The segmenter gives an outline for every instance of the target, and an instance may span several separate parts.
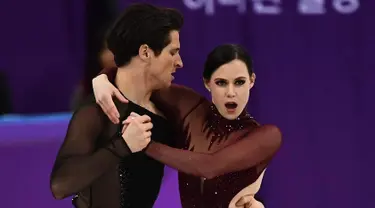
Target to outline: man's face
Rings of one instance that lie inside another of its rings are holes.
[[[155,56],[153,52],[151,56],[150,67],[150,74],[160,88],[164,88],[170,86],[173,79],[174,79],[173,74],[179,68],[183,67],[183,63],[181,57],[179,53],[180,48],[179,33],[178,31],[171,31],[170,34],[171,43],[165,47],[161,52],[159,56]]]

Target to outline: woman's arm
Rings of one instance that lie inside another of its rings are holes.
[[[73,115],[68,127],[67,133],[63,143],[59,151],[54,164],[50,180],[51,191],[56,199],[61,199],[74,194],[84,189],[109,169],[116,166],[120,160],[120,158],[131,154],[131,152],[121,135],[114,135],[112,141],[100,148],[97,148],[95,144],[103,128],[103,121],[104,115],[99,107],[94,102],[78,109]]]
[[[205,98],[190,88],[180,85],[172,84],[170,87],[158,90],[153,93],[151,99],[154,103],[156,107],[175,121],[179,122],[198,105],[202,102],[207,100]],[[114,96],[118,98],[121,102],[127,102],[127,100],[113,84],[116,77],[117,68],[110,68],[106,69],[103,69],[98,76],[93,79],[93,89],[96,101],[98,103],[105,113],[113,123],[119,123],[119,114],[117,109],[114,104],[112,97]]]
[[[181,123],[183,119],[203,102],[208,102],[205,97],[202,96],[192,89],[181,85],[173,84],[169,87],[157,91],[152,94],[152,100],[157,108],[167,115],[168,118],[177,123]]]
[[[151,157],[179,171],[197,176],[203,177],[208,179],[228,173],[247,169],[263,163],[271,159],[281,145],[281,132],[276,126],[270,125],[264,125],[252,130],[245,138],[214,153],[206,154],[177,149],[152,141],[149,145],[146,154]],[[260,171],[263,171],[264,167],[262,167]]]
[[[115,79],[117,72],[118,69],[116,68],[105,68],[101,71],[100,71],[98,76],[96,77],[101,76],[105,76],[105,78],[113,83]]]
[[[114,85],[114,81],[117,73],[117,68],[105,68],[100,72],[98,76],[95,77],[92,81],[93,90],[96,101],[97,104],[101,107],[104,112],[108,117],[114,124],[119,124],[120,120],[119,121],[120,115],[113,101],[113,95],[120,101],[127,104],[128,101]]]

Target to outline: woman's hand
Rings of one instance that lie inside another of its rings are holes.
[[[237,202],[235,206],[239,208],[264,208],[264,205],[260,202],[255,199],[253,195],[244,195],[246,196],[242,196]]]
[[[119,119],[120,115],[113,101],[112,97],[114,96],[122,102],[127,103],[128,101],[113,84],[109,82],[107,75],[103,74],[101,74],[93,79],[92,82],[93,90],[96,101],[97,104],[101,107],[104,112],[108,117],[114,124],[118,124],[120,122]]]

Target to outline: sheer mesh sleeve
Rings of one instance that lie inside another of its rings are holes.
[[[99,108],[94,102],[80,107],[73,115],[69,124],[66,136],[55,161],[51,176],[51,188],[54,198],[61,199],[74,194],[82,190],[91,184],[107,170],[117,165],[121,157],[131,154],[130,150],[120,135],[115,135],[104,145],[98,147],[98,140],[103,132],[104,115]]]
[[[261,164],[271,159],[281,145],[281,133],[277,127],[269,125],[264,125],[253,130],[241,140],[214,153],[200,153],[177,149],[155,142],[151,142],[146,151],[146,154],[155,159],[169,166],[185,173],[209,179],[225,174],[250,168]]]
[[[201,103],[206,100],[203,96],[199,94],[192,89],[181,85],[173,84],[168,88],[162,89],[152,94],[152,100],[159,109],[168,114],[169,114],[168,119],[172,119],[176,122],[182,122],[190,112],[191,112]]]

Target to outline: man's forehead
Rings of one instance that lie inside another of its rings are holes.
[[[175,48],[180,48],[179,32],[177,31],[171,31],[170,36],[171,41],[170,43],[170,47]]]

